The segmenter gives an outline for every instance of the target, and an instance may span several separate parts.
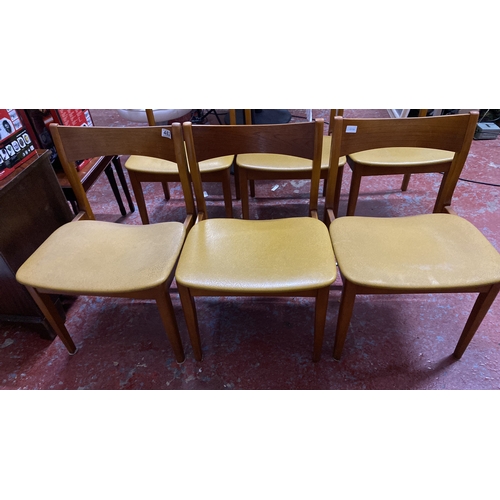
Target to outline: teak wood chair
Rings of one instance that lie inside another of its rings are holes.
[[[453,161],[440,193],[445,212],[403,217],[387,218],[348,216],[335,219],[331,202],[335,180],[330,178],[327,220],[330,224],[330,233],[343,284],[334,348],[334,358],[340,359],[357,294],[479,293],[477,299],[454,352],[456,359],[461,357],[478,328],[500,289],[500,254],[471,223],[455,214],[446,202],[450,200],[459,173],[468,154],[477,121],[477,113],[460,115],[424,118],[351,120],[336,117],[332,134],[332,165],[343,155],[349,155],[355,152],[380,147],[426,147],[454,152]],[[334,170],[329,173],[334,177]]]
[[[141,218],[143,224],[149,224],[149,217],[147,211],[144,195],[141,184],[143,182],[160,182],[162,185],[166,201],[170,200],[170,194],[168,182],[179,182],[179,176],[178,167],[175,161],[169,161],[157,158],[152,158],[141,155],[132,155],[127,160],[124,165],[128,172],[136,200]],[[200,168],[204,182],[220,182],[222,185],[226,215],[228,217],[233,217],[230,171],[234,159],[231,155],[226,157],[214,158],[208,159],[200,164]],[[149,126],[155,126],[155,121],[153,110],[147,109],[146,113],[148,120]]]
[[[202,360],[200,335],[194,299],[199,296],[302,296],[315,298],[315,315],[313,361],[320,359],[330,286],[336,278],[335,258],[326,225],[317,218],[318,191],[320,180],[323,121],[276,125],[232,126],[218,126],[183,124],[184,135],[198,207],[198,218],[185,243],[176,272],[176,280],[196,360]],[[312,160],[310,202],[310,216],[270,220],[207,219],[198,162],[206,158],[239,153],[269,153],[299,156]]]
[[[359,195],[362,177],[403,174],[403,180],[401,186],[401,191],[407,191],[411,175],[417,173],[443,173],[441,188],[436,200],[433,212],[442,212],[445,205],[449,204],[450,200],[441,197],[442,189],[452,164],[454,152],[430,148],[408,147],[387,147],[355,152],[347,156],[347,163],[352,170],[352,174],[348,199],[347,215],[354,215]],[[337,217],[339,206],[344,165],[340,165],[337,179],[337,190],[335,194],[334,211]],[[419,117],[426,117],[427,110],[423,109],[419,111]],[[454,190],[450,183],[451,197]],[[407,119],[401,118],[396,120]]]
[[[249,219],[249,185],[251,197],[255,197],[255,180],[298,180],[311,178],[311,161],[287,155],[280,155],[260,153],[261,154],[241,154],[236,157],[235,163],[238,174],[235,178],[242,207],[242,215],[244,219]],[[331,110],[328,135],[323,136],[321,167],[321,178],[326,184],[329,166],[331,138],[331,124],[334,116],[343,114],[343,110]],[[245,125],[251,124],[251,110],[244,110]],[[235,122],[235,110],[229,110],[231,123]],[[343,168],[347,158],[343,157],[339,161],[338,168]]]
[[[195,207],[190,183],[180,123],[175,126],[131,128],[80,127],[51,125],[51,130],[62,165],[83,210],[78,219],[59,228],[31,255],[18,271],[16,277],[19,282],[25,285],[55,331],[71,354],[76,353],[76,348],[62,320],[48,294],[67,295],[83,295],[155,300],[166,332],[179,363],[184,360],[184,353],[168,289],[173,278],[175,268],[186,234],[195,221]],[[74,161],[99,156],[132,154],[147,156],[177,163],[186,206],[186,216],[184,222],[167,222],[150,225],[133,225],[96,221],[87,206],[88,202],[76,174]],[[173,138],[164,137],[172,134]]]

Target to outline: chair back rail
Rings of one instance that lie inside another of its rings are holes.
[[[85,211],[89,219],[95,219],[75,169],[75,161],[102,156],[136,155],[153,157],[176,162],[178,166],[188,214],[194,215],[195,211],[194,201],[190,184],[186,157],[183,143],[181,125],[177,123],[177,132],[174,132],[174,126],[140,127],[82,127],[64,126],[57,124],[51,124],[50,129],[62,166],[74,192],[79,204]]]
[[[341,156],[348,155],[356,152],[383,147],[416,147],[441,149],[458,153],[467,145],[466,137],[475,129],[474,117],[479,116],[476,111],[469,114],[429,117],[369,119],[353,119],[336,116],[334,120],[343,122],[341,129],[337,131],[341,142],[340,151]]]
[[[457,182],[468,155],[478,119],[478,112],[474,111],[467,114],[430,117],[369,119],[353,119],[337,116],[333,117],[332,139],[330,165],[337,165],[340,157],[362,151],[381,148],[404,147],[427,148],[451,151],[455,153],[453,161],[440,195],[445,201],[445,205],[449,205]],[[326,206],[330,214],[333,210],[338,168],[330,168],[326,198]]]
[[[206,208],[199,173],[198,162],[211,158],[230,155],[259,153],[280,154],[300,157],[312,160],[313,165],[311,178],[310,205],[310,212],[317,213],[318,195],[321,171],[321,156],[323,129],[324,123],[322,119],[314,122],[294,123],[274,125],[254,125],[250,127],[235,125],[230,125],[222,127],[217,125],[194,125],[189,122],[183,123],[184,138],[186,143],[190,167],[196,194],[198,209],[206,215]]]

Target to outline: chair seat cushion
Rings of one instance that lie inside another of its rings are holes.
[[[333,221],[330,227],[330,232],[340,271],[349,280],[356,284],[377,288],[392,288],[400,290],[423,289],[421,290],[446,289],[493,284],[500,281],[500,255],[479,230],[466,220],[455,215],[443,214],[428,214],[408,217],[390,218],[357,217],[353,216],[339,218]]]
[[[330,285],[336,279],[336,263],[327,228],[321,221],[308,217],[270,220],[210,219],[196,224],[190,231],[181,255],[176,273],[177,282],[186,286],[219,292],[240,293],[278,293],[313,289]]]
[[[236,161],[238,166],[254,170],[268,170],[266,169],[304,172],[310,171],[312,162],[304,158],[300,158],[286,155],[257,153],[251,154],[238,154]],[[329,169],[329,162],[331,146],[331,136],[323,136],[322,159],[322,169]],[[346,157],[341,157],[339,161],[339,166],[343,166],[346,162]]]
[[[161,284],[167,280],[174,267],[185,237],[185,226],[178,222],[169,222],[140,226],[87,220],[68,223],[55,231],[18,270],[16,277],[20,283],[30,286],[69,294],[100,295],[145,290]]]
[[[395,167],[417,165],[426,165],[441,164],[451,162],[454,156],[453,152],[442,150],[426,148],[395,147],[391,148],[383,148],[375,149],[354,153],[349,155],[350,159],[357,163],[368,166],[378,166]]]
[[[163,173],[174,174],[178,174],[178,168],[176,163],[161,159],[137,155],[131,155],[125,163],[124,166],[129,170],[142,173],[159,174]],[[234,157],[233,155],[206,160],[199,162],[199,165],[201,173],[208,172],[213,172],[227,169],[232,165]]]

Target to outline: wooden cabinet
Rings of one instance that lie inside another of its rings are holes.
[[[15,280],[15,273],[24,262],[52,232],[62,225],[72,220],[72,212],[62,191],[50,161],[48,151],[38,150],[36,155],[17,168],[14,173],[0,182],[0,320],[25,321],[43,324],[45,328],[41,329],[42,335],[52,339],[54,334],[26,289]]]

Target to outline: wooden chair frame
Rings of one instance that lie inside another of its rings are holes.
[[[260,152],[291,155],[309,158],[314,162],[311,171],[311,182],[309,215],[318,220],[318,193],[320,180],[322,139],[323,135],[323,120],[298,124],[264,125],[255,125],[251,127],[232,125],[223,127],[211,126],[196,126],[188,122],[183,124],[184,134],[197,203],[198,213],[197,223],[207,218],[206,208],[200,174],[197,166],[199,161],[208,158],[232,154]],[[315,297],[315,307],[313,361],[320,360],[328,302],[329,286],[311,290],[300,290],[290,293],[269,292],[255,293],[233,292],[227,289],[223,292],[185,286],[177,280],[177,284],[195,357],[197,361],[202,361],[202,352],[200,334],[195,304],[195,297],[206,296],[252,296]],[[230,134],[231,140],[227,140]]]
[[[151,173],[143,172],[127,169],[138,207],[141,218],[142,224],[149,224],[149,218],[143,191],[141,185],[142,182],[160,182],[162,185],[166,201],[170,200],[169,182],[180,182],[179,174],[173,173]],[[219,171],[209,172],[203,172],[202,175],[204,182],[221,182],[223,189],[224,203],[227,217],[233,217],[230,171],[230,166],[227,168]],[[149,126],[156,126],[153,109],[146,109],[146,113],[148,120]]]
[[[340,360],[351,319],[356,295],[389,294],[427,294],[431,292],[427,289],[414,289],[410,291],[404,291],[394,288],[388,288],[380,289],[372,287],[362,286],[355,284],[343,277],[343,288],[339,310],[333,353],[335,359]],[[461,287],[453,289],[432,290],[432,293],[478,293],[478,296],[457,344],[453,355],[456,359],[460,359],[473,337],[494,301],[500,290],[500,283],[479,287]]]
[[[336,116],[333,132],[331,159],[334,165],[340,156],[363,150],[384,147],[429,147],[435,149],[443,149],[456,152],[454,158],[442,182],[435,211],[456,215],[450,206],[453,193],[470,148],[478,116],[477,111],[471,114],[424,118],[405,118],[403,124],[396,119],[378,120],[351,120]],[[356,284],[342,276],[343,288],[339,311],[333,355],[335,359],[340,359],[350,322],[356,295],[365,294],[479,293],[453,354],[458,359],[462,356],[500,290],[500,283],[478,286],[470,286],[436,289],[420,288],[406,289],[387,287],[382,288]],[[328,225],[335,219],[334,198],[337,169],[331,169],[327,197],[326,221]],[[339,261],[340,273],[342,273],[342,265]]]
[[[99,156],[140,154],[177,162],[186,205],[186,216],[183,224],[187,232],[194,224],[196,213],[180,126],[131,128],[95,127],[69,127],[51,124],[51,131],[62,165],[80,206],[84,209],[77,219],[95,220],[86,196],[77,175],[74,161]],[[139,299],[153,299],[158,307],[162,321],[178,362],[184,361],[184,353],[170,296],[168,291],[174,276],[175,266],[168,279],[163,283],[150,289],[107,294],[103,296]],[[77,349],[66,328],[64,322],[49,295],[65,293],[60,290],[35,288],[28,286],[28,290],[54,330],[67,348],[70,354],[75,354]],[[162,137],[162,130],[172,130],[173,140]],[[84,293],[88,295],[104,295]]]
[[[242,216],[245,220],[250,218],[250,213],[249,196],[255,198],[255,180],[307,180],[311,178],[310,172],[306,169],[289,171],[283,170],[276,170],[271,167],[263,170],[247,168],[239,165],[235,158],[235,179],[237,198],[241,200]],[[330,118],[328,132],[327,136],[331,134],[331,130],[333,119],[336,115],[342,116],[344,109],[334,110],[330,110]],[[328,176],[328,169],[321,169],[320,173],[320,177],[324,182],[323,196],[326,194],[326,187]],[[252,125],[252,117],[251,110],[245,108],[244,113],[245,125]],[[236,110],[229,110],[230,118],[230,123],[236,124]]]
[[[440,149],[456,153],[451,164],[429,165],[413,169],[405,167],[389,169],[391,174],[399,174],[444,172],[433,212],[440,213],[445,212],[445,207],[450,206],[455,188],[469,152],[470,144],[468,138],[473,136],[479,113],[474,111],[468,114],[430,117],[372,119],[351,119],[338,116],[333,119],[338,123],[336,136],[332,140],[330,165],[333,165],[338,155],[347,157],[349,162],[349,154],[361,151],[380,148],[382,138],[386,148],[399,147],[407,147]],[[328,224],[337,217],[342,179],[342,169],[330,167],[325,202],[325,217]],[[381,172],[376,168],[365,168],[362,175],[353,172],[354,187],[351,186],[352,198],[350,193],[351,212],[359,191],[358,179],[363,175],[388,175],[387,169]],[[411,126],[411,133],[403,135],[399,132],[407,126]],[[352,129],[360,132],[351,133]]]
[[[214,128],[219,126],[202,125],[203,127],[186,122],[183,126],[189,164],[196,165],[201,161],[214,157],[241,154],[247,152],[268,152],[272,154],[283,154],[301,157],[305,154],[300,135],[300,127],[296,128],[297,123],[281,124],[287,126],[290,139],[286,141],[281,139],[281,143],[273,139],[268,139],[267,134],[260,136],[267,127],[275,127],[275,125],[251,125],[254,130],[250,133],[244,129],[239,132],[238,128],[245,129],[249,127],[237,125],[226,125],[220,129]],[[321,175],[321,157],[318,164],[314,164],[308,177],[311,178],[309,214],[317,218],[318,206],[318,192]],[[191,166],[195,194],[197,202],[198,212],[207,218],[206,204],[201,189],[203,178],[201,177],[195,181],[195,177],[199,173]],[[230,145],[225,144],[225,135],[230,133],[234,138],[234,142]],[[322,144],[314,144],[314,155],[319,151],[320,157]],[[317,120],[310,123],[323,124],[323,120]],[[317,160],[315,155],[307,159]],[[291,141],[296,140],[297,145]],[[266,150],[272,148],[270,152]]]

